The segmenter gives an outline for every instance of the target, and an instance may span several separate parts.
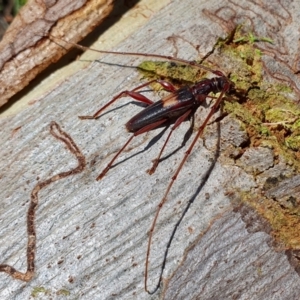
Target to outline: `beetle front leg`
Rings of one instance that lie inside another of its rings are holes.
[[[94,114],[90,116],[79,116],[80,119],[97,119],[101,114],[104,110],[117,100],[123,97],[127,96],[146,104],[149,105],[153,104],[154,102],[145,96],[138,92],[137,91],[144,87],[145,87],[155,82],[159,84],[166,90],[170,92],[174,92],[176,89],[172,84],[166,81],[160,80],[152,80],[150,81],[145,83],[129,91],[128,90],[124,91],[121,92],[117,95],[110,101],[102,107]]]

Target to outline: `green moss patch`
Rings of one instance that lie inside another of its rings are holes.
[[[215,70],[220,70],[226,74],[235,87],[235,91],[226,96],[223,103],[223,110],[241,122],[248,134],[250,142],[246,147],[267,147],[273,150],[275,158],[281,157],[287,162],[294,174],[300,173],[300,107],[290,98],[293,92],[290,87],[280,82],[275,83],[266,81],[263,76],[262,52],[256,48],[256,42],[271,43],[272,41],[266,37],[256,37],[250,32],[246,32],[242,26],[238,26],[226,39],[218,39],[208,58],[211,63],[201,62],[205,66]],[[277,201],[266,198],[262,192],[258,195],[240,195],[242,201],[256,210],[258,214],[268,221],[271,227],[273,235],[278,242],[283,242],[286,248],[300,249],[300,205],[293,208],[284,207]],[[138,67],[146,79],[162,78],[173,83],[177,86],[195,83],[204,77],[211,77],[216,76],[200,68],[171,62],[156,62],[145,61]]]

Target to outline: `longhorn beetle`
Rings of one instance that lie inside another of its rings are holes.
[[[167,197],[179,173],[200,136],[203,132],[211,117],[216,112],[222,101],[224,94],[233,88],[233,83],[220,71],[211,69],[198,63],[174,57],[155,54],[128,52],[103,51],[94,49],[68,42],[78,49],[85,50],[92,50],[100,53],[131,56],[148,57],[157,58],[184,64],[203,69],[217,76],[210,79],[203,79],[190,86],[186,86],[178,89],[169,82],[162,80],[151,80],[129,91],[122,91],[91,116],[79,116],[80,119],[98,119],[101,115],[103,111],[120,98],[126,96],[130,97],[147,105],[147,107],[139,113],[131,118],[125,125],[128,131],[133,133],[132,135],[111,160],[105,168],[95,180],[101,180],[109,170],[117,158],[128,145],[134,137],[164,125],[166,125],[170,122],[174,123],[157,157],[154,161],[152,168],[147,172],[150,174],[154,173],[163,152],[174,130],[184,121],[194,114],[198,107],[204,102],[211,92],[216,93],[220,93],[205,119],[184,155],[180,163],[170,181],[156,211],[149,233],[145,267],[145,277],[144,286],[146,291],[150,294],[155,293],[160,285],[162,274],[162,269],[157,285],[153,291],[148,290],[148,278],[149,260],[153,233],[161,208],[167,200]],[[171,94],[156,102],[154,102],[137,91],[155,82],[159,84]],[[52,39],[59,39],[54,37]]]

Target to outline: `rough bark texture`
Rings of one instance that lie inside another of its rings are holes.
[[[0,44],[0,107],[4,104],[14,95],[23,88],[42,71],[48,66],[58,60],[66,53],[66,49],[49,42],[48,35],[52,35],[62,38],[67,41],[78,42],[98,25],[100,24],[113,8],[113,0],[81,0],[43,1],[31,0],[22,8],[7,31]]]
[[[139,76],[135,69],[117,66],[119,64],[127,66],[138,65],[136,58],[107,55],[102,59],[115,65],[95,63],[63,81],[45,96],[32,102],[24,111],[1,120],[1,205],[0,252],[1,261],[22,270],[26,269],[26,214],[30,193],[36,183],[75,166],[76,162],[65,147],[50,136],[48,126],[54,119],[72,137],[84,154],[88,163],[84,172],[57,182],[40,192],[37,213],[37,234],[36,277],[26,284],[1,273],[0,299],[27,299],[32,295],[45,299],[60,299],[62,294],[67,299],[156,299],[160,297],[167,299],[298,299],[300,283],[295,252],[286,254],[283,248],[274,246],[269,226],[248,207],[241,204],[229,193],[236,190],[250,192],[260,184],[246,167],[250,166],[260,171],[259,181],[289,171],[286,165],[277,166],[273,153],[260,148],[250,151],[244,160],[236,164],[222,152],[229,145],[237,146],[247,139],[239,123],[229,116],[222,120],[220,127],[215,123],[208,126],[203,140],[199,140],[177,179],[159,218],[153,241],[150,263],[149,284],[153,287],[157,282],[166,245],[174,226],[189,200],[195,200],[177,230],[169,252],[164,274],[164,285],[155,295],[149,296],[143,288],[147,235],[157,206],[187,146],[177,151],[189,126],[188,121],[179,127],[167,147],[166,154],[174,153],[162,162],[151,177],[146,172],[161,148],[165,135],[159,139],[160,128],[136,138],[119,158],[118,163],[99,183],[94,180],[130,135],[123,125],[142,108],[124,98],[99,120],[79,120],[77,116],[93,113],[121,90],[131,89],[139,84]],[[299,96],[300,81],[295,72],[299,70],[298,25],[300,6],[294,1],[224,1],[174,0],[159,11],[148,16],[147,22],[114,50],[158,53],[193,60],[209,52],[218,37],[225,37],[237,23],[244,23],[252,28],[254,35],[271,37],[275,44],[262,43],[258,45],[264,53],[265,75],[270,80],[277,78],[293,87],[295,99]],[[209,108],[199,108],[196,119],[196,128],[208,112]],[[270,196],[282,194],[282,190],[270,190]],[[215,160],[219,139],[221,152]],[[151,99],[157,100],[158,96],[148,93]]]

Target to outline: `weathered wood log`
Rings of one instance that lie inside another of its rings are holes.
[[[287,255],[282,244],[278,245],[272,236],[269,224],[259,216],[255,210],[239,202],[237,191],[251,192],[268,177],[277,177],[281,174],[289,175],[293,173],[286,164],[276,165],[274,152],[258,148],[251,154],[252,162],[264,175],[258,178],[245,170],[246,161],[239,165],[222,152],[227,144],[241,144],[248,138],[238,121],[229,116],[222,120],[219,127],[216,123],[208,125],[204,139],[200,139],[177,179],[159,218],[154,237],[150,261],[149,283],[151,288],[157,282],[167,242],[174,227],[189,200],[194,200],[177,230],[168,255],[162,288],[151,297],[144,290],[144,270],[148,232],[158,204],[187,146],[175,152],[160,163],[152,177],[146,173],[163,143],[163,138],[158,138],[162,128],[137,137],[120,157],[116,166],[98,183],[95,179],[116,152],[130,136],[123,126],[129,118],[142,109],[124,98],[99,120],[79,120],[78,116],[93,113],[121,90],[130,89],[139,84],[139,74],[129,66],[136,66],[142,59],[106,55],[101,59],[109,64],[95,62],[87,67],[81,60],[74,62],[81,69],[74,74],[62,78],[59,84],[50,88],[43,87],[43,96],[31,98],[31,104],[23,110],[1,119],[1,208],[0,245],[1,263],[9,264],[20,270],[26,270],[26,216],[30,194],[36,183],[75,166],[76,162],[67,149],[49,134],[49,123],[55,120],[74,140],[85,156],[88,164],[83,172],[56,182],[40,192],[36,223],[37,239],[36,274],[32,281],[24,283],[1,273],[0,299],[28,299],[30,295],[45,298],[59,299],[63,295],[71,299],[154,299],[160,297],[167,299],[298,299],[300,280],[295,263],[297,257],[294,253]],[[265,54],[264,59],[266,78],[277,78],[292,85],[296,96],[300,85],[298,77],[298,42],[297,31],[299,3],[279,2],[275,5],[242,1],[174,1],[147,17],[148,22],[111,50],[157,53],[195,60],[210,51],[218,37],[224,37],[239,23],[251,24],[254,35],[271,37],[275,43],[258,45]],[[168,145],[166,155],[180,147],[190,123],[185,122],[176,132]],[[197,111],[196,128],[209,110],[209,106]],[[159,96],[151,93],[147,96],[156,100]],[[221,154],[216,152],[220,140]],[[276,191],[270,190],[269,195],[273,196]],[[265,163],[261,164],[262,154]]]

